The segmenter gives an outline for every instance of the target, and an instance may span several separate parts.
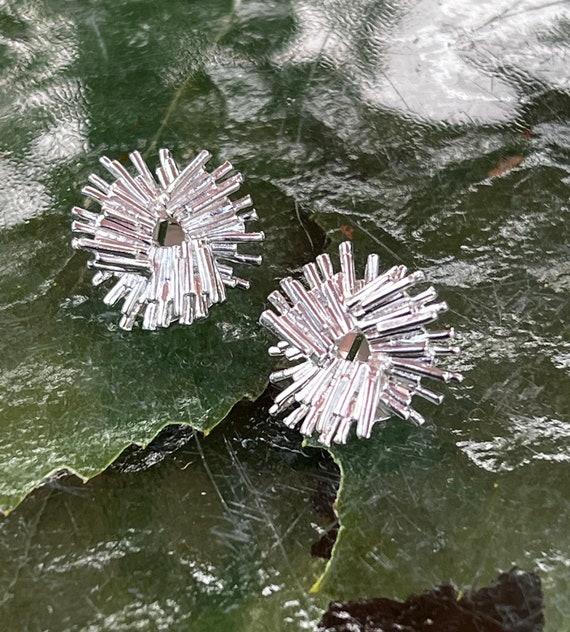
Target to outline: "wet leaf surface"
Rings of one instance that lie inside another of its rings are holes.
[[[267,341],[256,322],[272,279],[264,283],[257,269],[253,273],[255,288],[250,292],[233,291],[226,303],[213,310],[211,318],[190,328],[176,326],[152,335],[139,330],[129,334],[117,329],[118,308],[108,308],[102,303],[103,289],[90,286],[90,273],[85,270],[85,256],[70,254],[67,218],[56,214],[32,220],[3,234],[1,289],[7,301],[0,313],[3,332],[0,384],[2,389],[0,450],[3,456],[0,489],[1,507],[9,510],[45,476],[63,467],[87,478],[101,471],[130,443],[146,444],[169,422],[185,423],[203,431],[213,428],[241,397],[256,397],[263,391],[271,365],[266,353]],[[275,234],[268,225],[268,255],[274,254],[268,269],[279,275],[288,271],[290,263],[308,256],[305,235],[291,214],[272,218]],[[275,250],[280,231],[289,231],[289,243],[298,250],[286,263]],[[264,187],[258,187],[258,201],[268,197]],[[21,260],[14,261],[14,251]]]
[[[271,364],[266,352],[267,340],[256,322],[275,280],[312,256],[310,232],[319,233],[298,223],[291,200],[258,175],[241,188],[257,202],[267,240],[263,249],[267,261],[263,270],[242,271],[252,280],[252,292],[230,291],[230,299],[206,320],[189,329],[176,326],[154,335],[136,330],[131,336],[117,329],[118,308],[106,308],[102,302],[104,289],[92,287],[84,253],[73,253],[70,247],[70,207],[84,202],[79,192],[91,170],[102,172],[96,163],[99,151],[118,158],[135,147],[146,152],[152,165],[157,143],[169,146],[181,162],[192,156],[196,147],[207,146],[216,154],[221,144],[215,125],[208,133],[194,115],[186,125],[170,125],[171,117],[185,118],[181,92],[197,89],[195,98],[185,96],[185,105],[215,96],[216,89],[199,90],[204,78],[194,78],[195,67],[190,64],[181,77],[169,76],[183,57],[204,68],[232,18],[220,4],[217,19],[209,23],[202,7],[164,9],[137,3],[81,8],[65,2],[48,4],[46,17],[33,5],[3,12],[6,50],[11,52],[3,67],[2,79],[12,115],[2,118],[3,165],[9,197],[3,203],[0,255],[1,390],[0,417],[0,510],[10,510],[44,477],[63,468],[87,478],[99,473],[130,443],[146,444],[169,422],[183,423],[204,431],[213,428],[242,397],[257,397],[263,390]],[[218,159],[242,159],[224,146]],[[186,29],[195,24],[202,24],[195,37],[185,38]],[[172,37],[188,51],[173,50]]]
[[[267,423],[268,398],[258,402],[238,405],[225,422],[204,439],[200,433],[171,425],[142,453],[133,448],[108,470],[85,484],[67,474],[51,478],[0,523],[0,606],[3,624],[14,630],[132,630],[141,627],[162,630],[210,630],[223,628],[235,630],[310,629],[321,611],[306,589],[323,567],[323,562],[311,560],[309,546],[327,522],[315,508],[323,488],[338,478],[333,462],[323,450],[301,449],[293,433],[286,434]]]
[[[459,589],[488,583],[513,565],[538,570],[544,589],[546,630],[564,630],[570,617],[568,444],[570,403],[568,212],[570,177],[567,5],[534,0],[474,5],[466,0],[415,3],[268,1],[151,2],[146,0],[88,3],[53,0],[40,4],[26,0],[0,9],[0,171],[4,185],[0,194],[0,428],[0,505],[10,509],[47,474],[67,466],[92,477],[132,442],[147,443],[169,421],[206,429],[216,425],[239,398],[261,394],[272,364],[265,354],[269,339],[256,324],[269,290],[324,248],[334,255],[338,241],[350,238],[362,267],[368,251],[378,252],[385,267],[399,263],[424,270],[451,307],[442,324],[456,327],[464,353],[452,366],[466,374],[466,383],[448,390],[442,407],[422,407],[429,427],[413,429],[393,419],[369,440],[332,451],[344,474],[337,506],[341,529],[318,594],[306,594],[323,563],[310,558],[310,546],[330,527],[330,519],[302,512],[294,529],[286,507],[301,506],[312,493],[301,484],[320,471],[314,462],[299,477],[277,457],[298,452],[302,439],[287,434],[287,449],[254,450],[247,476],[292,482],[287,489],[235,497],[248,524],[270,524],[292,538],[273,565],[283,582],[256,576],[276,550],[273,528],[263,529],[236,554],[229,544],[240,541],[206,470],[189,477],[186,462],[207,463],[219,489],[229,475],[227,499],[240,487],[240,469],[227,446],[241,429],[231,422],[198,439],[205,458],[169,439],[159,450],[131,453],[87,486],[55,477],[2,522],[1,588],[3,619],[17,629],[24,611],[36,628],[49,615],[50,630],[131,629],[153,622],[158,629],[261,629],[313,629],[328,601],[378,596],[397,599],[449,581]],[[102,153],[121,159],[137,148],[152,162],[159,146],[169,147],[181,163],[205,146],[218,162],[229,158],[247,178],[242,190],[253,195],[266,236],[264,268],[251,271],[252,291],[236,292],[197,328],[125,334],[115,330],[116,312],[102,308],[101,291],[91,286],[84,255],[70,251],[69,208],[84,201],[78,192]],[[251,440],[274,444],[272,425],[261,411]]]

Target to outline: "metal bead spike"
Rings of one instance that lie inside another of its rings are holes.
[[[424,387],[420,378],[428,377],[446,381],[462,381],[462,375],[435,367],[437,356],[459,352],[456,347],[442,345],[438,342],[453,337],[453,330],[429,331],[425,326],[434,321],[447,307],[445,303],[434,303],[436,292],[432,287],[413,296],[407,291],[425,278],[422,272],[408,274],[405,266],[395,266],[380,275],[378,255],[369,255],[363,280],[356,278],[351,242],[342,242],[339,249],[341,270],[335,274],[330,257],[326,253],[304,267],[305,284],[291,278],[281,280],[281,291],[275,291],[268,298],[275,309],[262,312],[259,322],[277,336],[279,343],[268,350],[270,354],[299,362],[270,375],[270,381],[289,383],[276,397],[269,413],[276,415],[288,410],[284,423],[308,436],[318,433],[322,444],[346,443],[352,426],[356,426],[356,436],[369,439],[374,423],[396,415],[418,425],[425,423],[423,417],[410,405],[415,395],[437,404],[441,403],[442,396]]]
[[[84,235],[73,239],[72,247],[92,252],[94,258],[87,265],[98,270],[93,279],[95,286],[112,279],[116,282],[103,299],[108,306],[123,301],[119,326],[130,331],[138,317],[142,318],[142,328],[150,330],[168,326],[173,322],[190,325],[194,320],[207,317],[210,306],[226,300],[226,287],[249,287],[248,281],[234,276],[232,263],[261,264],[261,257],[238,253],[238,244],[263,241],[263,232],[246,232],[245,223],[258,218],[254,209],[241,212],[252,206],[251,196],[232,201],[229,197],[238,190],[243,179],[240,173],[227,177],[234,167],[227,161],[212,172],[206,171],[205,165],[212,155],[204,150],[181,171],[167,149],[160,149],[160,164],[154,177],[139,152],[133,151],[129,157],[136,171],[134,176],[119,162],[103,157],[99,160],[115,179],[111,184],[93,173],[89,178],[90,184],[81,191],[101,205],[101,212],[97,213],[77,207],[73,208],[72,231]]]

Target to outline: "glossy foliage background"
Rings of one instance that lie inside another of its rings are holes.
[[[454,0],[386,3],[373,0],[189,2],[24,0],[0,6],[0,383],[0,505],[12,510],[44,477],[63,468],[94,479],[86,484],[59,473],[0,521],[0,609],[10,629],[89,630],[176,629],[312,630],[328,600],[370,596],[401,597],[448,580],[463,588],[489,582],[513,564],[541,573],[549,631],[569,627],[569,463],[568,196],[570,185],[569,11],[565,3]],[[353,441],[332,451],[343,475],[337,505],[342,530],[316,594],[308,591],[326,568],[310,556],[310,545],[330,523],[318,501],[337,477],[326,451],[302,447],[301,438],[267,417],[268,397],[230,410],[239,399],[261,395],[273,362],[265,355],[271,337],[260,331],[256,320],[277,280],[345,238],[352,239],[361,271],[367,252],[378,251],[385,267],[398,263],[425,270],[451,308],[442,321],[457,328],[464,354],[453,363],[467,381],[447,390],[443,406],[422,408],[430,427],[415,429],[393,419],[368,442]],[[105,309],[85,267],[86,256],[70,250],[70,206],[83,203],[79,190],[103,153],[122,160],[135,147],[152,163],[160,146],[169,147],[181,163],[208,147],[217,163],[229,158],[247,177],[242,190],[253,195],[266,236],[263,268],[242,272],[253,280],[250,293],[234,291],[204,324],[157,333],[117,331],[117,311]],[[132,449],[109,469],[104,469],[131,443],[146,444],[171,421],[147,451]]]

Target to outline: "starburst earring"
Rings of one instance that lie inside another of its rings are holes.
[[[425,326],[434,321],[447,307],[444,302],[434,303],[436,292],[433,286],[413,296],[407,291],[425,278],[421,271],[408,274],[405,266],[398,264],[380,275],[378,255],[369,254],[363,280],[356,278],[351,242],[342,242],[339,249],[341,270],[335,274],[329,255],[323,254],[303,268],[306,285],[289,277],[280,282],[283,293],[275,291],[267,297],[275,310],[265,310],[259,321],[280,339],[277,345],[269,349],[270,355],[283,357],[297,364],[272,373],[269,380],[274,383],[291,382],[276,397],[269,413],[276,415],[293,407],[283,422],[307,436],[319,433],[319,440],[326,445],[346,442],[352,425],[356,425],[356,436],[369,439],[374,423],[396,415],[418,425],[424,423],[424,418],[411,406],[412,398],[417,395],[433,403],[440,404],[443,396],[423,387],[421,377],[461,381],[462,375],[435,367],[436,356],[457,353],[459,349],[439,342],[453,337],[453,330],[429,331]]]
[[[101,212],[97,213],[78,207],[73,207],[72,231],[85,235],[72,240],[73,248],[88,250],[95,256],[87,265],[97,270],[92,282],[95,286],[112,279],[116,282],[103,299],[109,306],[123,300],[120,328],[131,330],[138,316],[142,317],[142,328],[150,330],[168,326],[175,321],[187,325],[198,319],[206,317],[211,306],[226,300],[226,287],[249,288],[249,282],[233,275],[232,263],[261,264],[261,256],[238,253],[238,244],[263,241],[263,232],[246,232],[245,222],[257,219],[255,210],[247,210],[253,205],[250,195],[234,201],[228,197],[238,190],[243,179],[240,173],[227,177],[234,167],[227,161],[210,173],[204,167],[211,155],[204,150],[181,171],[166,148],[159,151],[160,162],[155,179],[140,153],[135,150],[129,157],[137,172],[133,177],[119,162],[103,157],[99,160],[115,179],[111,184],[93,173],[89,177],[90,184],[81,191],[101,205]]]

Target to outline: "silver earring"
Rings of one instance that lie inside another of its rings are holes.
[[[273,373],[270,382],[291,381],[277,396],[270,412],[273,416],[293,407],[283,422],[307,436],[319,433],[319,441],[326,445],[346,442],[352,425],[356,425],[356,436],[369,439],[374,424],[395,414],[416,424],[424,424],[424,419],[411,405],[413,396],[417,395],[433,403],[440,404],[443,396],[423,387],[421,377],[461,381],[462,375],[435,367],[436,356],[457,353],[458,349],[439,342],[453,337],[453,330],[430,331],[424,328],[448,308],[444,302],[434,303],[436,292],[433,287],[413,296],[407,290],[425,278],[422,272],[407,273],[405,266],[398,264],[380,275],[378,255],[369,254],[363,280],[356,278],[351,242],[342,242],[339,249],[341,270],[335,274],[329,255],[323,254],[303,268],[306,285],[289,277],[280,282],[283,293],[275,291],[267,297],[275,310],[265,310],[259,321],[280,339],[277,345],[269,349],[270,355],[283,356],[297,364]]]
[[[99,203],[102,210],[98,213],[78,207],[73,207],[72,231],[85,235],[73,239],[72,247],[89,251],[95,256],[87,265],[97,270],[93,280],[94,286],[113,279],[115,283],[103,299],[109,306],[123,300],[119,327],[130,331],[138,317],[142,317],[142,328],[150,330],[168,326],[175,321],[185,325],[208,315],[209,308],[226,300],[226,287],[249,288],[249,281],[234,276],[232,263],[261,264],[261,256],[237,253],[239,244],[264,240],[264,232],[246,232],[245,222],[257,219],[256,210],[248,210],[252,205],[251,196],[233,201],[228,197],[238,190],[243,179],[240,173],[227,177],[233,168],[228,161],[209,173],[204,167],[211,155],[204,150],[181,171],[166,148],[159,151],[160,164],[154,177],[139,152],[133,151],[129,157],[137,172],[133,177],[119,162],[103,157],[99,160],[115,179],[111,184],[95,174],[89,176],[90,185],[83,188],[82,193]]]

